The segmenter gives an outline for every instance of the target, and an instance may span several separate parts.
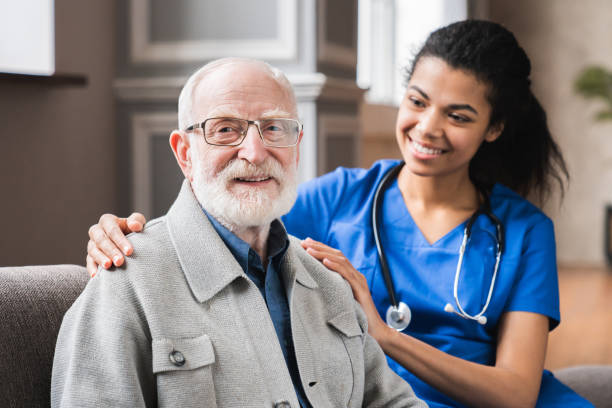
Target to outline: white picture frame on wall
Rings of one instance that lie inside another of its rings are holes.
[[[130,0],[130,12],[131,16],[130,33],[130,58],[133,63],[195,62],[206,61],[227,56],[232,56],[287,61],[294,61],[297,57],[297,36],[296,32],[298,0],[276,0],[276,30],[278,34],[276,38],[266,39],[249,38],[229,39],[209,39],[174,41],[153,41],[150,35],[149,18],[151,5],[149,0]]]

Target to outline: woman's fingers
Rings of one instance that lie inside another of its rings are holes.
[[[130,256],[133,252],[133,247],[125,235],[134,232],[141,232],[146,222],[145,216],[140,213],[135,212],[126,218],[120,218],[110,214],[105,214],[100,217],[98,224],[92,225],[89,230],[90,241],[88,247],[88,260],[107,269],[113,264],[120,267],[125,261],[124,255]]]
[[[97,271],[97,266],[93,259],[90,255],[87,255],[86,260],[86,268],[91,278],[92,278],[96,275]]]
[[[111,249],[110,245],[121,251],[126,255],[130,255],[133,251],[133,247],[129,241],[124,235],[132,231],[128,225],[128,218],[120,218],[110,214],[104,214],[100,219],[98,224],[101,228],[103,233],[99,235],[99,240],[94,239],[95,242],[100,248],[104,252],[109,256],[113,256],[113,261],[115,253],[108,253],[107,248]],[[139,223],[134,220],[134,225],[138,228]]]
[[[309,248],[309,247],[317,250],[327,252],[331,254],[338,254],[342,255],[342,252],[340,250],[333,248],[318,241],[316,241],[310,238],[306,238],[306,239],[302,241],[302,246],[305,248]]]
[[[307,254],[308,253],[316,259],[322,262],[326,260],[332,261],[335,265],[339,265],[335,268],[341,268],[346,269],[350,271],[350,269],[354,269],[350,263],[342,254],[338,255],[337,254],[319,250],[310,247],[306,249]],[[335,270],[335,269],[329,268]]]
[[[127,219],[127,220],[126,224],[131,233],[132,232],[141,232],[146,222],[146,219],[143,214],[137,212],[133,212]]]
[[[359,292],[365,291],[369,293],[369,289],[365,277],[353,267],[349,260],[343,255],[341,251],[337,250],[325,245],[312,240],[303,244],[303,245],[308,253],[316,259],[320,261],[329,269],[340,274],[351,286],[355,294]]]
[[[91,258],[97,268],[98,265],[106,269],[111,268],[113,261],[101,251],[99,249],[93,241],[89,240],[87,247],[87,255]]]
[[[99,224],[96,224],[91,226],[89,230],[90,243],[88,243],[88,254],[92,256],[96,262],[104,262],[105,259],[108,259],[118,267],[123,261],[123,254],[111,240]],[[110,267],[110,264],[106,265],[106,263],[98,263],[104,267]]]

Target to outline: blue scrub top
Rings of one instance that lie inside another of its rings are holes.
[[[504,186],[495,184],[490,197],[493,212],[501,221],[505,230],[505,247],[490,304],[486,312],[487,322],[485,326],[444,311],[445,304],[450,303],[456,308],[453,296],[453,285],[465,223],[460,224],[433,244],[427,241],[411,217],[395,179],[384,192],[379,233],[397,293],[396,298],[411,307],[412,320],[404,332],[452,355],[481,364],[495,365],[497,325],[502,314],[509,311],[525,311],[543,314],[549,318],[551,330],[559,324],[559,300],[553,223],[539,209]],[[365,275],[379,314],[384,317],[390,302],[381,271],[372,230],[372,203],[376,187],[386,172],[400,162],[392,160],[376,162],[369,170],[339,168],[333,172],[301,185],[295,206],[283,219],[288,232],[302,239],[309,237],[341,250],[354,266]],[[479,313],[486,302],[495,263],[495,228],[487,216],[480,216],[472,228],[472,237],[466,249],[458,290],[458,297],[464,310],[471,315]],[[537,407],[549,407],[561,404],[587,407],[592,406],[545,371]],[[390,367],[411,384],[417,395],[433,407],[462,406],[420,380],[392,359],[388,358]]]

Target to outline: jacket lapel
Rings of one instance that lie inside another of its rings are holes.
[[[246,277],[240,266],[208,220],[191,189],[189,183],[185,180],[182,185],[179,195],[166,215],[169,232],[187,281],[194,296],[201,303],[208,300],[238,277]]]

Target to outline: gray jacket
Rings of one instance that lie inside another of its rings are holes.
[[[51,397],[53,407],[248,407],[299,406],[291,379],[265,302],[256,286],[245,274],[203,213],[188,184],[184,183],[180,194],[166,216],[149,222],[143,233],[130,236],[135,250],[122,272],[101,271],[89,284],[65,316],[57,342],[53,371]],[[304,391],[314,407],[422,407],[427,406],[415,397],[409,385],[389,369],[383,352],[367,332],[365,315],[354,300],[348,284],[338,275],[329,271],[303,251],[297,239],[292,237],[281,268],[288,295],[295,351]]]

